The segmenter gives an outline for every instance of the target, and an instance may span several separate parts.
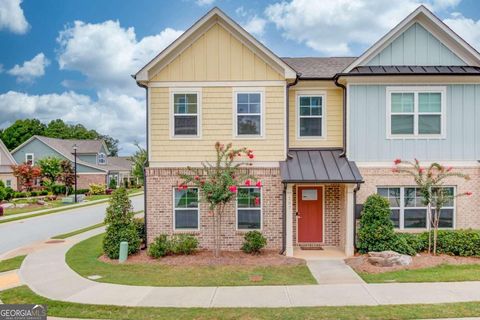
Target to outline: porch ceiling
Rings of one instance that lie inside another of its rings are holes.
[[[280,162],[280,169],[283,182],[292,183],[303,183],[307,182],[316,183],[362,183],[363,179],[354,161],[350,161],[345,157],[341,157],[342,150],[338,149],[294,149],[289,151],[287,160]]]

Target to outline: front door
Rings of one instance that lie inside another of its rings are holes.
[[[297,215],[298,231],[298,242],[323,242],[323,187],[298,187],[297,191],[298,207]]]

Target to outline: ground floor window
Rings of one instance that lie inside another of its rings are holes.
[[[174,191],[174,230],[199,230],[199,204],[198,189],[196,188],[181,189],[175,188]]]
[[[13,187],[12,186],[12,181],[9,179],[7,179],[5,183],[5,186],[9,188]]]
[[[237,229],[242,230],[253,230],[262,228],[262,221],[261,198],[261,188],[242,188],[244,187],[238,189],[237,198]]]
[[[405,229],[418,229],[427,228],[428,222],[427,208],[423,203],[419,188],[413,187],[378,187],[376,192],[380,195],[385,197],[389,201],[391,209],[391,219],[395,227],[402,230]],[[451,195],[451,200],[441,209],[439,227],[442,228],[454,228],[455,206],[454,200],[455,192],[455,187],[443,187],[448,194]],[[432,213],[434,215],[434,209]]]

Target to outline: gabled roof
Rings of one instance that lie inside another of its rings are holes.
[[[357,58],[355,57],[287,57],[281,58],[299,74],[299,79],[332,79],[336,74],[341,72],[351,63]]]
[[[462,38],[451,29],[429,10],[425,6],[421,5],[378,41],[347,67],[343,72],[345,73],[349,72],[356,67],[365,65],[368,61],[374,57],[414,23],[418,23],[430,32],[436,37],[441,40],[443,44],[453,52],[468,65],[473,66],[480,66],[480,53],[476,50]]]
[[[62,139],[52,138],[41,136],[34,135],[16,148],[11,152],[12,154],[16,152],[35,139],[40,141],[63,156],[67,159],[74,162],[73,147],[77,143],[77,154],[97,154],[101,150],[101,146],[104,145],[106,151],[107,149],[104,140],[84,140]],[[77,158],[77,163],[92,168],[103,171],[108,171],[108,168],[98,165],[83,161]]]
[[[153,75],[157,73],[191,44],[196,39],[213,25],[218,22],[229,31],[233,33],[238,38],[247,46],[260,56],[264,60],[287,79],[292,79],[296,78],[296,72],[292,68],[256,39],[222,11],[218,7],[214,7],[191,27],[153,59],[148,63],[133,76],[137,82],[144,82],[149,80]]]
[[[130,157],[126,157],[125,156],[121,157],[108,157],[107,160],[107,164],[106,166],[109,170],[114,171],[130,171],[132,170],[133,162]]]
[[[12,164],[17,164],[15,160],[8,149],[5,145],[1,139],[0,140],[0,149],[3,150],[4,154],[6,154],[8,158]],[[1,163],[0,163],[1,166],[3,164]]]

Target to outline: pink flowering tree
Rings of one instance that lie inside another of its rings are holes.
[[[470,196],[472,192],[467,192],[455,195],[449,194],[444,186],[445,179],[452,177],[456,177],[468,180],[471,178],[467,175],[459,172],[454,172],[452,167],[446,167],[437,163],[433,163],[426,168],[421,166],[419,161],[416,158],[413,162],[397,159],[394,161],[395,167],[391,170],[396,173],[403,173],[412,176],[420,191],[423,199],[423,203],[427,206],[427,214],[429,218],[428,228],[429,236],[428,253],[432,252],[432,226],[433,228],[433,254],[436,255],[437,251],[437,241],[441,210],[445,205],[456,197],[465,196]]]
[[[216,160],[214,163],[206,162],[202,163],[202,168],[195,168],[187,167],[187,173],[183,173],[179,175],[182,180],[178,186],[179,190],[185,190],[190,186],[198,188],[200,192],[200,201],[207,203],[214,220],[214,235],[215,257],[219,257],[220,251],[221,219],[224,214],[227,204],[235,198],[239,186],[251,186],[262,187],[261,181],[248,173],[247,167],[252,165],[251,161],[254,157],[253,151],[244,147],[242,148],[234,148],[231,143],[225,145],[218,142],[215,144]],[[260,199],[254,199],[255,203],[259,203]]]

